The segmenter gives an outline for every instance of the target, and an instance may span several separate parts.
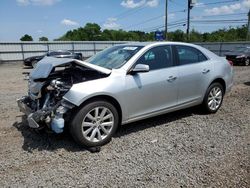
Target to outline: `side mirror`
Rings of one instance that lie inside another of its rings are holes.
[[[138,64],[132,69],[131,69],[130,73],[133,74],[143,72],[149,72],[150,68],[149,69],[149,65],[142,64]]]

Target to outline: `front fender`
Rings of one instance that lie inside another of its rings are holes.
[[[76,84],[74,84],[71,88],[62,98],[66,100],[77,106],[79,106],[84,102],[91,98],[99,96],[106,96],[111,97],[117,101],[121,107],[122,113],[123,118],[126,118],[127,111],[126,110],[126,102],[123,96],[125,84],[124,77],[122,76],[112,76],[111,74],[111,76],[104,78],[89,81]]]

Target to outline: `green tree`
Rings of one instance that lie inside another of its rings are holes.
[[[43,36],[44,37],[40,37],[39,40],[40,41],[49,41],[49,39],[48,38]]]
[[[19,39],[22,41],[33,41],[33,40],[32,36],[31,36],[27,34],[26,34]]]
[[[190,41],[195,42],[202,42],[203,40],[203,35],[202,34],[198,32],[193,29],[192,30],[190,33]]]
[[[168,36],[169,40],[174,41],[181,41],[182,42],[186,40],[186,37],[185,33],[181,30],[176,30],[176,31],[168,33]]]
[[[101,28],[98,24],[92,23],[87,23],[83,29],[83,32],[86,33],[88,40],[93,41],[95,41],[101,38]]]
[[[84,27],[80,27],[77,29],[71,30],[65,33],[63,36],[55,40],[70,41],[95,41],[99,40],[106,41],[154,41],[154,32],[132,31],[125,31],[121,29],[119,30],[110,30],[106,29],[102,31],[100,25],[93,23],[87,23]],[[241,41],[246,39],[247,29],[247,25],[243,25],[237,28],[233,27],[225,28],[210,32],[203,33],[199,32],[194,29],[190,33],[190,38],[189,42],[205,42],[228,41],[237,41],[241,40]],[[186,41],[186,34],[181,30],[176,30],[168,33],[168,40],[173,41]]]

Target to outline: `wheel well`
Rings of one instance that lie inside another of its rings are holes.
[[[117,110],[119,117],[119,124],[121,124],[122,118],[122,112],[121,107],[117,100],[114,98],[110,96],[106,95],[98,95],[100,96],[95,96],[90,98],[83,102],[80,106],[83,106],[93,101],[100,100],[104,100],[108,102],[109,102],[114,105],[114,106]]]
[[[224,93],[226,90],[226,85],[225,81],[221,78],[218,78],[214,80],[210,85],[214,83],[220,83],[223,87]]]

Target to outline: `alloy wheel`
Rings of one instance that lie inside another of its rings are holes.
[[[217,87],[214,87],[214,89],[213,87],[209,93],[208,98],[208,106],[212,111],[213,109],[213,111],[218,109],[219,108],[222,101],[222,96],[223,94],[221,88]]]
[[[113,114],[108,108],[99,106],[100,107],[96,107],[88,112],[83,119],[82,124],[82,129],[83,135],[88,141],[93,142],[99,142],[105,139],[111,132],[115,122],[114,121],[114,116]]]
[[[250,64],[250,60],[248,59],[246,59],[245,62],[245,66],[249,66]]]

